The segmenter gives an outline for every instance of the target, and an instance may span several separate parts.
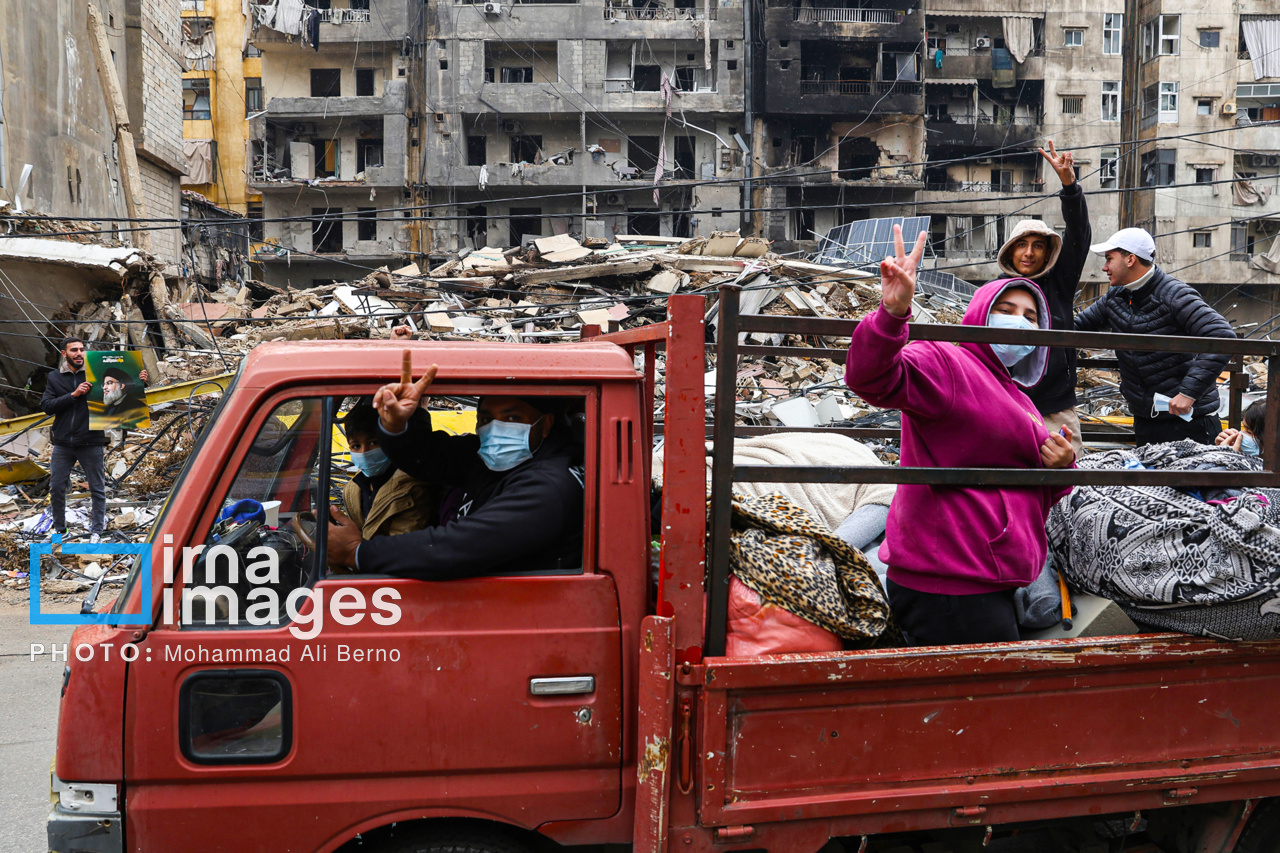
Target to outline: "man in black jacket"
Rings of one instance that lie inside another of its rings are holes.
[[[1063,184],[1059,194],[1064,230],[1061,236],[1041,220],[1023,220],[1016,225],[998,255],[998,266],[1008,276],[1032,279],[1039,285],[1048,302],[1054,330],[1073,331],[1074,298],[1088,253],[1092,234],[1084,194],[1075,176],[1073,155],[1068,152],[1058,153],[1050,139],[1049,152],[1039,149]],[[1076,412],[1076,350],[1072,348],[1050,348],[1044,378],[1027,392],[1051,433],[1067,426],[1077,456],[1081,455],[1080,424]]]
[[[417,405],[437,372],[434,364],[418,382],[412,382],[410,352],[405,352],[401,382],[384,386],[373,398],[378,413],[381,447],[400,469],[421,480],[456,487],[443,499],[440,526],[366,540],[351,520],[332,507],[328,540],[329,562],[361,571],[438,581],[497,573],[579,569],[582,565],[584,482],[579,452],[567,429],[556,424],[564,405],[553,397],[482,396],[477,412],[477,435],[456,436],[431,429],[430,416]]]
[[[84,375],[85,345],[81,339],[68,337],[61,342],[61,357],[59,369],[49,372],[40,407],[46,414],[53,415],[50,495],[53,532],[66,534],[65,511],[65,497],[72,469],[78,461],[89,487],[91,498],[91,517],[90,540],[97,543],[105,528],[105,477],[104,448],[107,442],[103,431],[89,431],[88,393],[92,387]]]
[[[1121,333],[1236,338],[1228,321],[1209,306],[1195,290],[1153,265],[1155,246],[1152,236],[1141,228],[1125,228],[1090,250],[1106,256],[1104,268],[1112,287],[1075,319],[1076,327],[1084,331],[1108,330]],[[1121,376],[1121,391],[1133,414],[1137,446],[1186,439],[1210,445],[1220,430],[1219,401],[1216,379],[1229,361],[1229,355],[1184,353],[1117,351]]]

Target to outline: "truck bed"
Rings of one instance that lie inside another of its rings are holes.
[[[776,656],[753,659],[712,658],[679,679],[701,687],[696,748],[701,780],[700,824],[728,827],[814,819],[827,824],[833,836],[981,823],[988,824],[1280,795],[1280,728],[1275,719],[1280,696],[1280,643],[1225,643],[1167,634],[1010,644]]]

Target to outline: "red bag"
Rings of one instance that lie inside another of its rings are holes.
[[[726,657],[751,657],[785,653],[841,651],[844,643],[837,635],[779,606],[762,603],[758,594],[735,576],[731,576],[728,605],[728,632],[726,644]]]

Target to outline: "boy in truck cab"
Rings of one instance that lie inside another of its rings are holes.
[[[509,572],[566,572],[582,568],[584,478],[579,449],[559,417],[565,409],[564,400],[551,397],[485,396],[478,401],[477,434],[457,436],[431,429],[430,415],[418,405],[438,370],[433,364],[417,382],[412,381],[410,352],[405,351],[401,381],[383,386],[374,396],[381,447],[397,468],[422,481],[457,487],[442,503],[439,526],[395,535],[365,538],[357,524],[333,507],[328,542],[330,563],[363,572],[431,580],[446,580]]]
[[[361,400],[343,417],[342,424],[352,463],[359,471],[348,481],[343,490],[343,501],[346,514],[360,528],[363,537],[370,538],[380,535],[394,535],[420,529],[436,523],[439,489],[412,477],[397,467],[381,447],[378,431],[378,414],[369,402]]]

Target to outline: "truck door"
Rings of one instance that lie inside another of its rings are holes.
[[[236,593],[238,613],[227,595],[175,596],[174,615],[147,635],[129,672],[125,723],[127,836],[132,850],[263,851],[328,849],[359,832],[394,821],[458,814],[532,827],[548,821],[591,819],[616,814],[621,797],[621,655],[618,601],[612,578],[590,570],[555,576],[510,576],[435,583],[371,576],[334,575],[314,581],[323,560],[293,528],[294,515],[313,509],[328,486],[333,423],[344,398],[295,394],[268,399],[247,425],[221,476],[187,487],[208,489],[206,510],[188,544],[205,544],[186,590],[195,594],[201,585]],[[251,519],[245,525],[214,525],[219,511],[244,499],[280,502],[278,528]],[[272,581],[228,575],[226,551],[216,560],[207,553],[221,543],[245,562],[263,561],[270,550],[281,570]],[[280,601],[264,625],[247,624],[246,598],[268,599],[269,587]],[[179,556],[173,586],[184,587]],[[587,503],[595,501],[589,463]]]

